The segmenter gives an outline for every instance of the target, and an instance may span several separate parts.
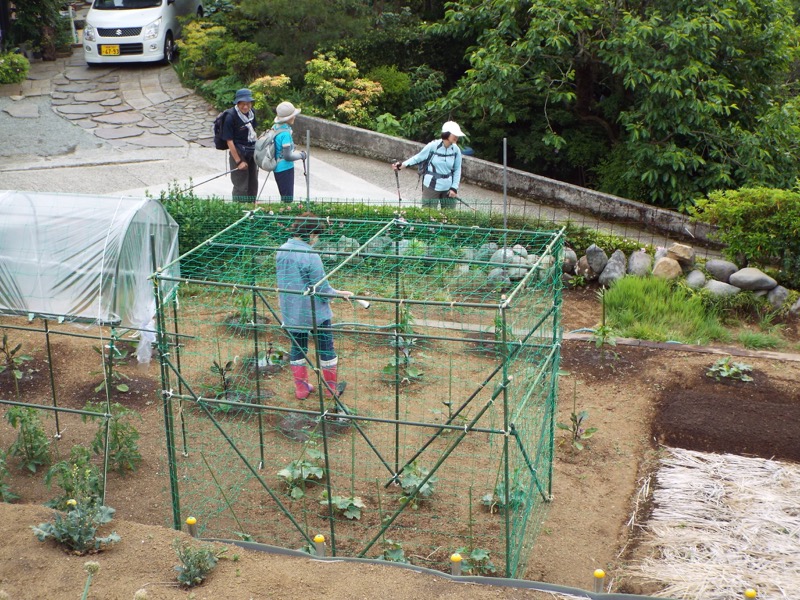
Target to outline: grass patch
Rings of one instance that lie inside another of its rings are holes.
[[[730,334],[721,322],[717,311],[707,308],[700,297],[692,294],[686,289],[671,282],[656,278],[625,277],[615,282],[606,293],[606,307],[608,323],[618,336],[664,342],[673,341],[690,344],[706,344],[712,341],[730,341]]]
[[[745,348],[756,350],[763,350],[782,348],[786,344],[782,338],[771,333],[763,332],[757,332],[746,330],[740,332],[737,337],[737,341],[742,344]]]

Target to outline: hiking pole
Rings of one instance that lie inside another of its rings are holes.
[[[475,213],[477,210],[477,208],[470,205],[458,197],[453,198],[468,208],[474,211]]]
[[[202,182],[194,184],[184,189],[180,190],[181,193],[188,191],[194,188],[209,182],[218,178],[229,174],[237,170],[237,167],[228,171],[222,173]]]
[[[400,207],[402,202],[400,189],[399,178],[399,171],[394,167],[400,162],[395,160],[392,164],[396,179],[396,183],[398,196],[398,210]]]
[[[264,188],[271,174],[271,171],[267,171],[267,176],[264,181],[264,182],[261,187],[255,200],[254,204],[257,203]]]

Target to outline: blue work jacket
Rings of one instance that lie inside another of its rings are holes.
[[[277,282],[279,290],[305,291],[310,285],[318,283],[326,274],[320,257],[309,243],[293,237],[280,247],[276,254]],[[308,328],[312,326],[311,296],[300,293],[292,293],[285,291],[279,291],[279,303],[283,324],[286,329],[298,328]],[[314,296],[317,326],[333,317],[330,305],[330,297]],[[316,291],[326,294],[336,294],[335,289],[325,280]]]

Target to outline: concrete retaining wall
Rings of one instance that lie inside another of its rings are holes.
[[[709,238],[714,229],[708,225],[690,222],[687,216],[641,203],[554,180],[515,169],[509,168],[507,172],[507,190],[509,195],[571,210],[613,222],[638,223],[641,228],[657,232],[668,237],[691,240],[694,244],[719,248],[719,244]],[[308,130],[313,145],[337,151],[390,162],[399,159],[404,159],[420,151],[423,144],[301,114],[294,125],[295,139],[303,140]],[[479,186],[502,192],[503,166],[473,157],[464,157],[462,176],[464,180]]]

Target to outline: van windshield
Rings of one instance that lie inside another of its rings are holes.
[[[158,7],[162,5],[163,0],[94,0],[93,8],[97,10],[118,10],[137,9]]]

